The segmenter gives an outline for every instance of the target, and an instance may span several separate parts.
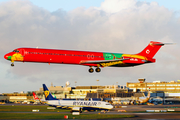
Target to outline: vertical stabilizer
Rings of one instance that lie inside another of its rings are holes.
[[[33,91],[33,96],[35,100],[39,100],[39,99],[35,93]]]
[[[150,89],[148,92],[147,98],[150,98]]]
[[[43,88],[46,101],[47,100],[59,100],[55,98],[54,98],[50,92],[49,91],[46,85],[44,84],[43,83]]]
[[[163,43],[159,42],[151,41],[149,44],[144,50],[137,54],[138,55],[144,56],[149,58],[153,58],[154,56],[158,51],[161,47],[161,46],[165,45]]]

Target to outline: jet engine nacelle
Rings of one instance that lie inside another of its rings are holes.
[[[73,107],[71,110],[71,114],[73,112],[77,112],[82,113],[82,108],[80,107]]]

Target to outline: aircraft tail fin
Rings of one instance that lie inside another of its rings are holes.
[[[46,101],[47,100],[59,100],[55,98],[54,98],[50,92],[49,91],[46,85],[44,84],[43,83],[43,88]]]
[[[137,54],[138,55],[144,56],[149,58],[153,58],[154,56],[163,45],[166,45],[163,43],[159,42],[151,41],[148,45],[144,50]]]
[[[150,91],[149,89],[147,97],[150,98]]]
[[[35,100],[39,100],[39,99],[35,93],[33,91],[33,96]]]

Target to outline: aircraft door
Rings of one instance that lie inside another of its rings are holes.
[[[25,50],[24,49],[20,49],[19,52],[24,58],[25,55]]]

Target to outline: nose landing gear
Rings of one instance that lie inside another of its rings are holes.
[[[13,68],[14,64],[14,60],[11,60],[11,65]]]
[[[13,68],[14,64],[14,63],[12,63],[11,65]]]

